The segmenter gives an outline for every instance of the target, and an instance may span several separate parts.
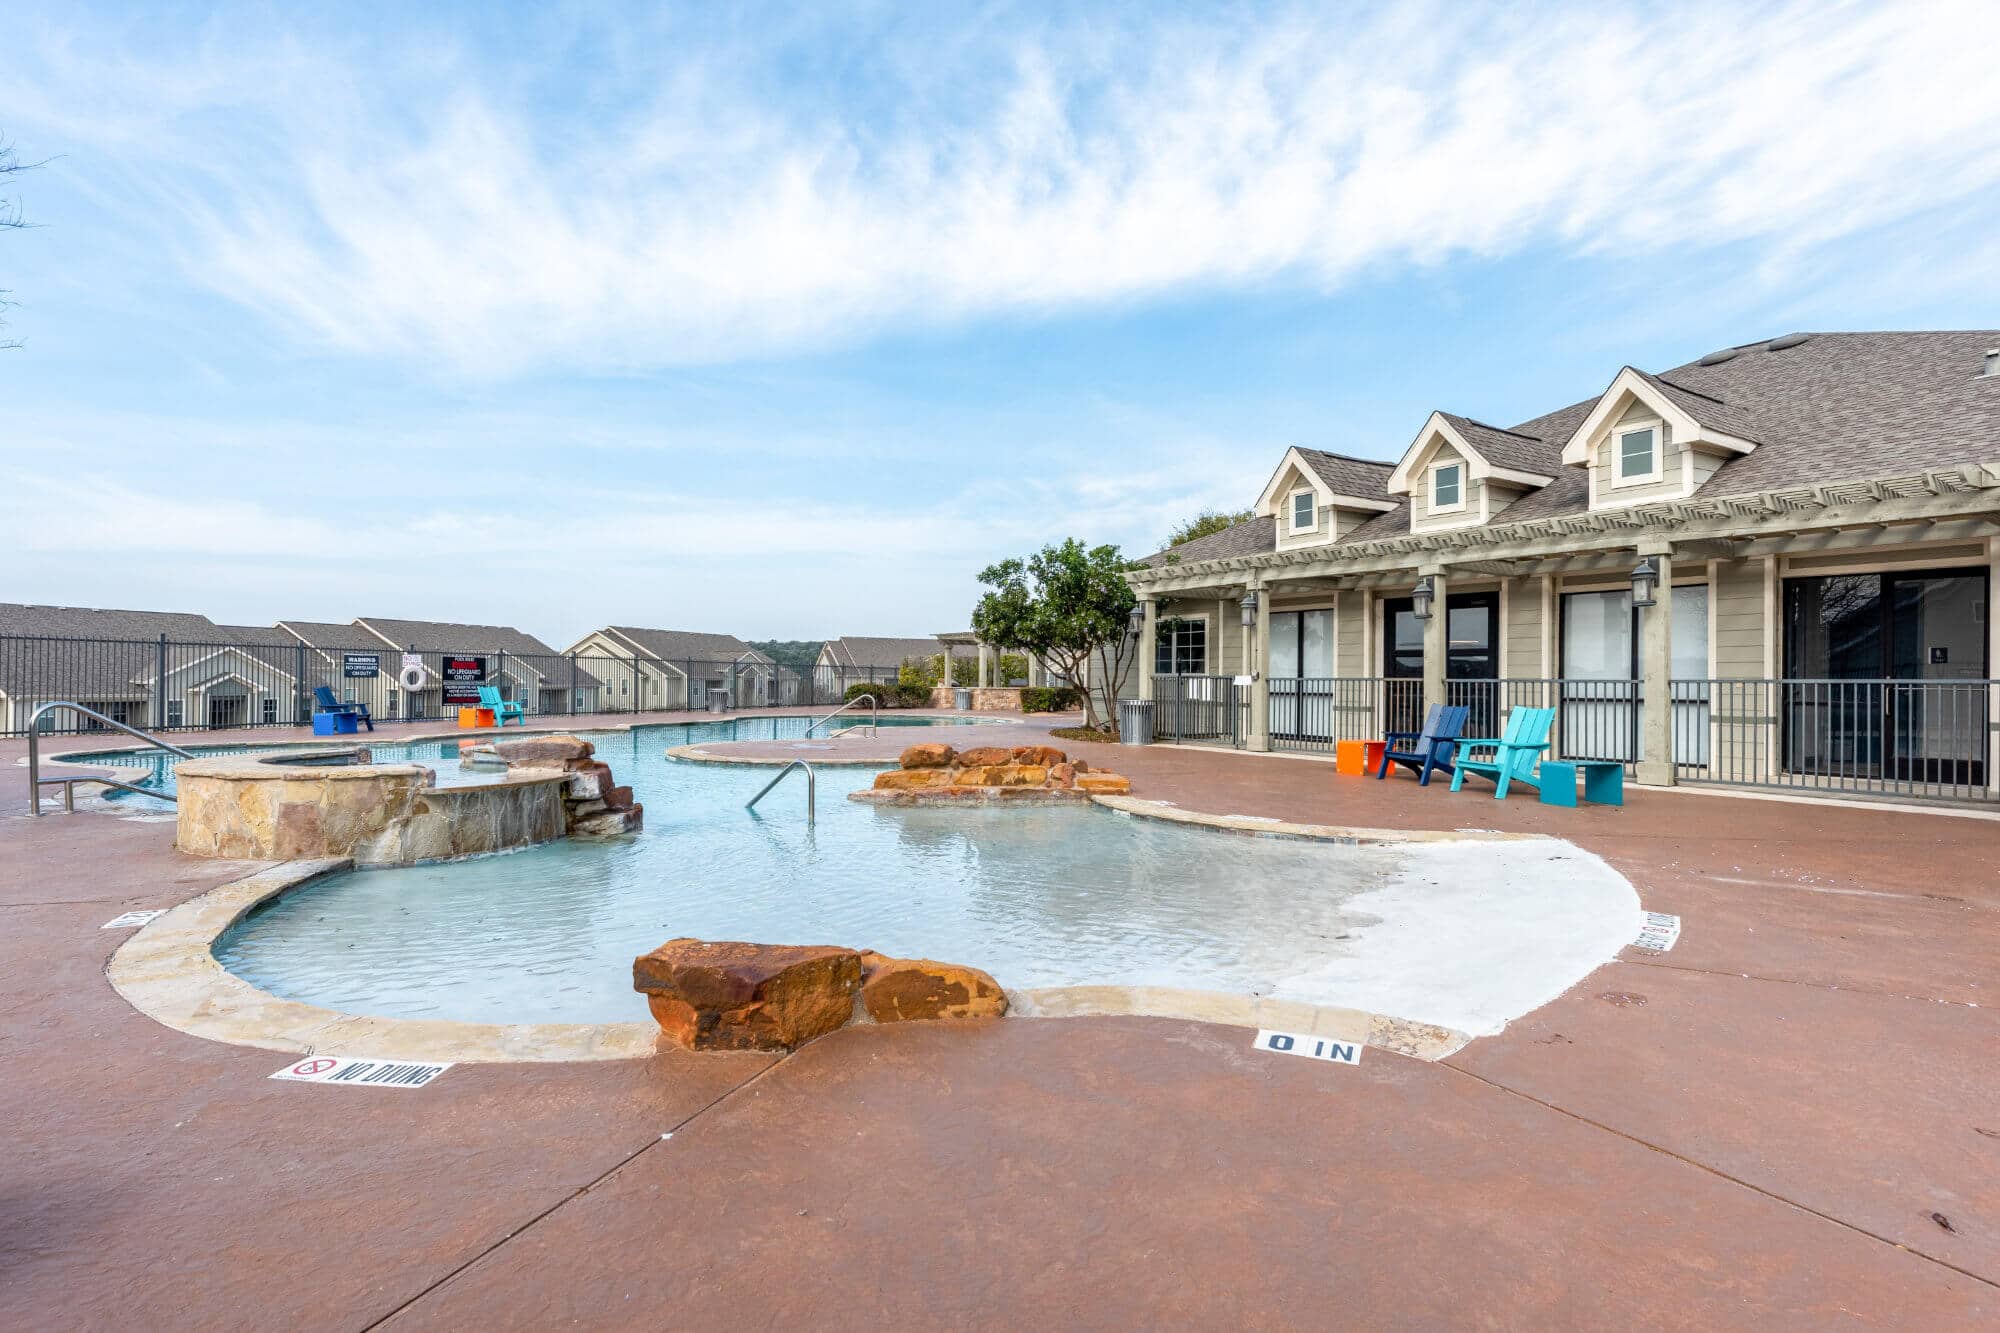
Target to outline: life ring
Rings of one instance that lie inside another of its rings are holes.
[[[398,679],[406,690],[419,690],[424,686],[426,679],[426,673],[422,667],[415,665],[408,665],[402,671]]]

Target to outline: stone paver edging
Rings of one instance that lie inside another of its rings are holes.
[[[782,767],[800,758],[813,767],[857,767],[896,768],[899,760],[894,756],[867,757],[815,751],[790,757],[718,754],[696,744],[672,747],[666,751],[666,758],[676,761],[731,765]],[[780,744],[784,742],[760,742],[752,744]],[[720,742],[724,744],[739,744],[747,742]]]
[[[1329,842],[1347,845],[1386,845],[1424,843],[1560,841],[1547,834],[1494,831],[1421,830],[1355,827],[1294,823],[1246,815],[1220,815],[1184,809],[1157,801],[1127,796],[1093,795],[1092,802],[1123,814],[1239,834]]]

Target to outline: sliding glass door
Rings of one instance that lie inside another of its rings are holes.
[[[1333,689],[1333,612],[1327,609],[1296,612],[1276,612],[1271,615],[1270,663],[1268,673],[1271,736],[1281,739],[1326,741],[1333,737],[1332,697]]]

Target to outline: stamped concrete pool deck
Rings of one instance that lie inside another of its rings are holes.
[[[181,1035],[137,1014],[110,989],[102,969],[127,932],[99,929],[122,910],[167,907],[258,867],[179,858],[169,822],[122,813],[26,818],[19,741],[0,741],[0,1105],[10,1149],[0,1160],[0,1328],[458,1328],[812,1326],[1972,1328],[2000,1321],[2000,822],[1694,794],[1634,792],[1625,808],[1546,809],[1532,799],[1340,777],[1318,762],[1160,747],[1071,750],[1133,777],[1137,795],[1192,810],[1334,825],[1556,833],[1605,858],[1684,928],[1672,953],[1629,950],[1553,1003],[1435,1064],[1370,1049],[1353,1068],[1251,1051],[1245,1030],[1167,1019],[1091,1018],[845,1029],[790,1056],[676,1055],[586,1064],[460,1065],[420,1091],[339,1088],[269,1081],[284,1057]]]

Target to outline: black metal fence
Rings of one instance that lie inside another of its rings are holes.
[[[855,683],[896,684],[902,663],[797,669],[757,659],[715,660],[593,653],[524,652],[472,645],[392,647],[378,640],[309,644],[275,630],[252,640],[211,642],[0,636],[0,735],[23,735],[38,705],[59,700],[75,701],[144,731],[166,731],[307,726],[325,701],[365,706],[375,720],[456,719],[459,707],[480,707],[487,689],[531,717],[837,706]],[[100,728],[65,711],[41,719],[43,732],[69,734]]]
[[[1249,689],[1237,685],[1231,676],[1207,675],[1155,675],[1154,680],[1154,737],[1161,740],[1202,742],[1230,746],[1242,746],[1248,727]]]

